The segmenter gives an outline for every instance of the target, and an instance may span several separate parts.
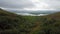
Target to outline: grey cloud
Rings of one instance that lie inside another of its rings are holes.
[[[9,8],[26,8],[33,7],[34,6],[32,2],[28,0],[0,0],[0,7]],[[45,2],[50,5],[50,8],[60,9],[60,0],[42,0]],[[41,0],[40,0],[40,1],[41,1]]]
[[[51,8],[60,9],[60,0],[47,0],[46,3],[49,4]]]
[[[24,0],[0,0],[0,7],[11,8],[20,8],[33,6],[33,5],[30,1]]]

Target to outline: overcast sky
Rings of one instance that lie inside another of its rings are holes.
[[[1,8],[10,9],[10,10],[13,9],[17,9],[30,10],[48,10],[46,9],[51,10],[60,9],[60,0],[0,0],[0,6]]]

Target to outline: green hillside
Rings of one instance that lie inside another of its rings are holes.
[[[17,34],[19,27],[20,29],[20,24],[22,24],[23,23],[25,19],[23,17],[13,13],[0,9],[0,30],[1,34],[10,34],[8,33],[12,34],[16,33]]]
[[[56,13],[44,16],[21,16],[14,13],[9,12],[5,10],[0,9],[0,34],[60,34],[60,12],[58,13]]]
[[[32,29],[31,31],[30,34],[60,34],[60,12],[57,12],[58,13],[50,14],[50,15],[46,15],[46,16],[28,16],[26,17],[26,16],[24,16],[27,20],[30,21],[31,24],[33,22],[34,26],[31,28]],[[29,23],[29,22],[28,23]]]

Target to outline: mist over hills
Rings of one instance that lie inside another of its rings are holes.
[[[27,10],[7,10],[9,11],[20,15],[29,16],[27,15],[34,16],[42,16],[50,14],[57,12],[60,12],[57,10],[39,10],[35,11]]]
[[[58,12],[58,10],[39,10],[35,11],[31,10],[8,10],[8,11],[16,13],[49,13],[47,14],[51,13]]]

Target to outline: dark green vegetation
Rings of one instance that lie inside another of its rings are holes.
[[[4,10],[0,9],[0,34],[60,34],[60,12],[58,13],[53,14],[45,16],[22,16],[9,12],[8,12]]]

